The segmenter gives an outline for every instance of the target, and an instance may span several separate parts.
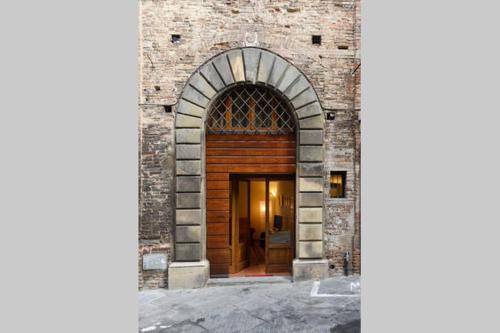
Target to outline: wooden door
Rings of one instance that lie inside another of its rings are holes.
[[[234,215],[235,219],[231,222],[234,227],[234,233],[233,240],[234,246],[232,247],[234,255],[233,264],[235,268],[231,273],[235,273],[249,266],[250,226],[250,181],[245,179],[234,179],[233,182],[237,190],[235,194],[236,198],[236,203],[235,207],[236,211]]]
[[[291,272],[294,253],[295,210],[295,183],[293,178],[281,177],[283,178],[267,178],[266,183],[266,273],[276,273]]]
[[[210,262],[210,272],[212,276],[226,276],[237,269],[234,258],[237,254],[232,245],[234,240],[231,230],[231,209],[233,205],[231,198],[231,174],[257,174],[264,175],[291,174],[295,173],[296,163],[296,146],[294,134],[286,135],[246,134],[207,134],[206,139],[206,191],[207,257]]]

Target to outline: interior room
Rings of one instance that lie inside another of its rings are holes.
[[[292,240],[294,215],[294,180],[274,180],[262,178],[238,179],[237,183],[234,220],[239,222],[237,228],[238,238],[234,248],[237,259],[235,273],[230,276],[257,276],[290,275],[290,265],[293,258]],[[268,189],[266,204],[266,181]]]

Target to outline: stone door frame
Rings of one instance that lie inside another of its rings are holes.
[[[296,258],[293,263],[293,280],[302,280],[317,277],[325,277],[328,273],[328,265],[323,252],[324,160],[324,125],[325,119],[321,105],[313,86],[302,72],[292,64],[277,54],[265,49],[253,47],[244,47],[229,50],[221,53],[208,60],[195,71],[186,83],[176,107],[175,122],[175,231],[174,262],[170,264],[168,271],[168,280],[169,288],[191,288],[204,286],[209,276],[209,263],[206,256],[205,167],[205,123],[211,103],[222,93],[238,84],[261,84],[273,89],[289,103],[296,122],[297,142],[296,197]]]

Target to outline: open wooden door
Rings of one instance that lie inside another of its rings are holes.
[[[291,264],[293,259],[295,218],[295,182],[291,179],[282,178],[284,179],[268,179],[266,183],[266,273],[276,273],[291,272]]]
[[[233,237],[234,241],[234,245],[233,250],[235,254],[233,265],[235,268],[234,272],[238,272],[249,266],[250,226],[250,180],[242,180],[236,179],[232,181],[236,184],[237,193],[235,193],[236,197],[236,213],[233,215],[235,219],[233,224],[235,228]]]

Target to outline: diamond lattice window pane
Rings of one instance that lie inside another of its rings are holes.
[[[269,89],[264,87],[251,85],[247,85],[234,88],[226,92],[216,100],[211,109],[207,122],[207,128],[209,133],[245,133],[250,134],[254,133],[269,134],[286,134],[293,133],[295,129],[294,120],[285,102],[278,96]]]

